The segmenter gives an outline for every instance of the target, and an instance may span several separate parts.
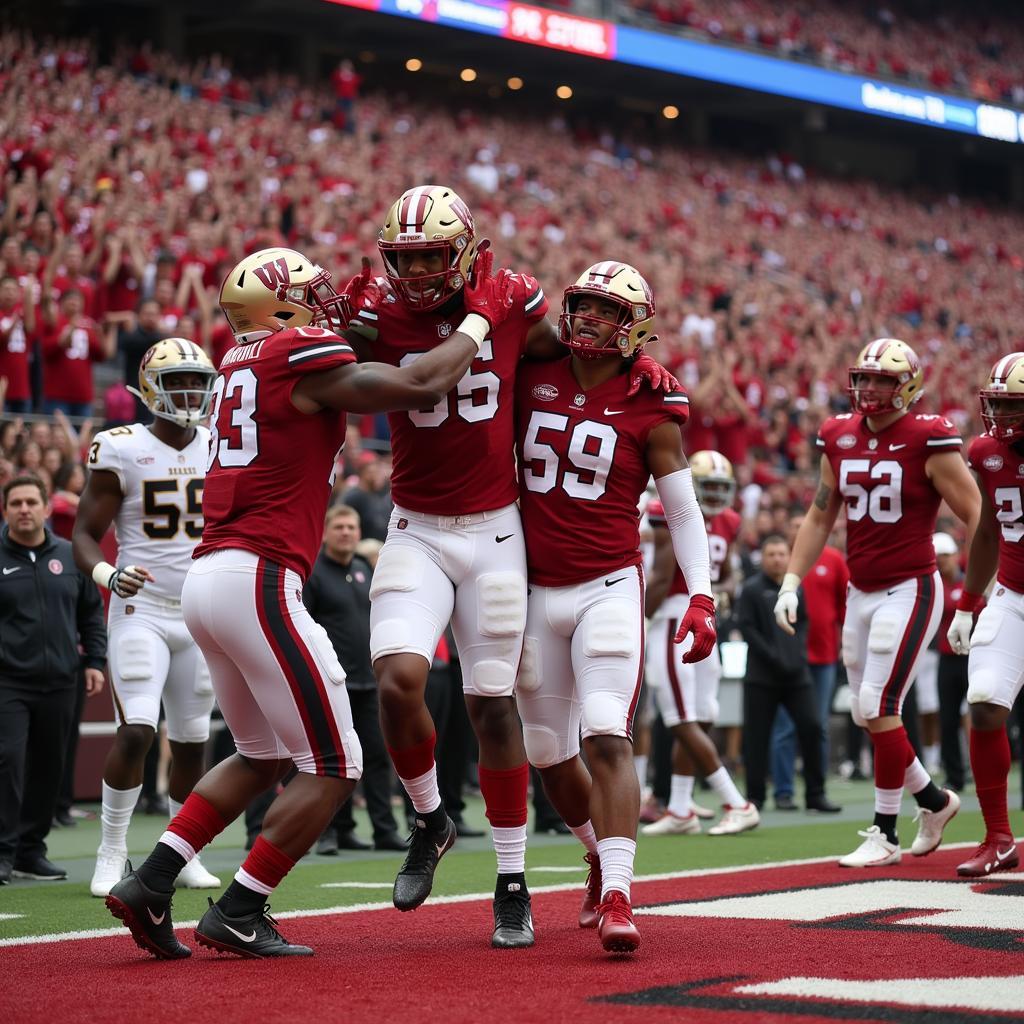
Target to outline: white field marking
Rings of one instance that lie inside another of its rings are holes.
[[[775,981],[738,986],[733,990],[739,994],[788,996],[865,1003],[876,1003],[943,1008],[962,1007],[977,1010],[1019,1012],[1024,1003],[1024,976],[988,977],[913,978],[856,980],[825,978],[792,977]]]
[[[318,888],[337,888],[360,889],[393,889],[393,883],[383,882],[336,882],[332,883],[321,883]]]
[[[634,877],[634,883],[677,880],[744,872],[770,870],[834,862],[837,855],[742,865],[650,874]],[[109,928],[84,930],[5,938],[0,938],[0,948],[20,945],[50,943],[107,937],[128,934],[123,926]],[[274,917],[278,919],[295,919],[394,909],[391,902],[376,902],[326,908],[275,912]],[[429,905],[440,905],[493,900],[493,892],[432,897]],[[577,890],[580,882],[575,882],[537,886],[531,890],[532,894]],[[973,841],[944,845],[942,849],[958,849],[975,848],[978,844]],[[198,920],[175,923],[175,929],[195,928]],[[1005,877],[1020,879],[1020,873],[1011,873]]]
[[[578,866],[541,866],[529,867],[527,870],[531,872],[544,873],[577,873],[589,870],[585,864]]]
[[[26,915],[19,914],[5,913],[0,913],[0,921],[13,920],[22,918]]]

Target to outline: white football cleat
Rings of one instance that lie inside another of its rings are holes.
[[[899,844],[889,842],[878,826],[872,825],[866,830],[857,832],[865,840],[856,850],[840,859],[838,865],[846,867],[878,867],[901,863],[901,850]]]
[[[659,820],[641,827],[641,833],[645,835],[656,836],[679,834],[698,834],[702,831],[699,819],[692,811],[684,816],[680,816],[668,810]]]
[[[194,856],[179,873],[175,882],[175,886],[193,889],[201,889],[218,888],[221,884],[218,878],[205,869],[198,856]]]
[[[100,898],[104,898],[108,895],[111,888],[123,877],[127,860],[127,850],[117,850],[108,848],[101,845],[98,849],[96,863],[90,886],[91,895]]]
[[[960,798],[954,790],[945,789],[948,798],[946,806],[942,810],[933,812],[919,806],[914,820],[919,822],[918,832],[911,847],[911,853],[915,856],[924,856],[935,850],[941,844],[944,827],[957,813],[961,804]]]
[[[734,835],[756,828],[760,822],[760,816],[756,807],[752,802],[748,802],[745,806],[741,807],[724,806],[723,816],[718,823],[708,829],[708,835]]]
[[[691,811],[695,814],[698,819],[707,820],[713,819],[715,816],[715,812],[709,808],[702,806],[691,800]]]

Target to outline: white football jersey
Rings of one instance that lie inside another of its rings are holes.
[[[149,570],[155,581],[145,584],[144,593],[168,599],[180,600],[183,583],[203,528],[202,500],[210,431],[200,425],[190,445],[180,451],[163,443],[144,424],[132,424],[103,431],[95,435],[88,459],[89,468],[109,471],[117,475],[124,497],[114,524],[118,547],[118,566],[139,565]]]

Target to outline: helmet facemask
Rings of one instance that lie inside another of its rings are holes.
[[[700,477],[693,475],[693,481],[694,489],[700,506],[703,513],[710,518],[732,507],[736,493],[736,483],[733,478],[721,476],[706,476]]]
[[[991,386],[981,391],[980,397],[983,423],[986,429],[994,438],[1007,443],[1014,443],[1024,438],[1024,392],[1013,392],[1001,391]]]
[[[584,359],[606,358],[612,355],[626,357],[632,354],[629,332],[630,307],[628,303],[602,291],[576,287],[570,287],[565,290],[559,322],[559,340],[576,355]],[[591,310],[602,305],[615,308],[618,312],[615,320]],[[586,312],[578,312],[581,303],[586,303],[590,306]]]
[[[409,309],[420,312],[430,311],[441,306],[464,287],[467,278],[464,272],[466,247],[469,242],[463,234],[453,239],[400,241],[390,242],[380,239],[378,244],[390,283],[403,302]],[[438,254],[443,258],[444,266],[438,273],[402,274],[399,265],[399,255],[403,252]]]
[[[899,392],[901,384],[906,383],[911,377],[910,373],[898,374],[875,370],[868,370],[858,367],[852,367],[849,371],[849,385],[847,389],[854,411],[866,415],[883,415],[890,412],[903,410],[905,402]],[[858,377],[874,380],[880,384],[885,381],[885,386],[875,386],[855,383]]]
[[[217,373],[212,369],[183,369],[176,366],[164,369],[142,370],[154,396],[150,409],[153,415],[171,421],[184,428],[196,427],[209,415]],[[172,377],[200,376],[205,382],[205,387],[174,387]]]

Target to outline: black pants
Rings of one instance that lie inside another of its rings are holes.
[[[438,729],[438,746],[436,755],[440,793],[447,812],[453,820],[461,820],[466,805],[462,795],[471,759],[475,756],[476,740],[465,704],[461,666],[457,660],[452,660],[447,675],[449,693],[446,720],[444,730]]]
[[[961,743],[961,706],[968,690],[968,657],[940,653],[938,672],[938,682],[941,758],[947,784],[959,792],[965,787],[965,771]]]
[[[817,709],[815,692],[809,681],[805,684],[789,685],[744,684],[744,712],[743,745],[748,799],[761,806],[766,798],[766,778],[770,749],[770,739],[777,709],[781,705],[786,708],[795,726],[803,767],[806,802],[812,802],[824,796],[824,783],[821,758],[823,732]]]
[[[76,685],[76,696],[72,719],[69,726],[66,754],[60,790],[56,809],[69,813],[74,801],[74,789],[75,769],[80,731],[80,726],[85,700],[85,684],[84,670],[79,675]]]
[[[390,799],[392,778],[392,767],[380,727],[378,691],[373,689],[352,689],[348,691],[354,727],[362,748],[363,762],[362,786],[375,839],[396,832],[398,827],[392,812]],[[355,829],[351,798],[340,807],[332,823],[340,834]]]
[[[0,859],[21,860],[47,853],[45,840],[50,830],[61,785],[69,729],[74,712],[77,679],[69,679],[63,687],[43,691],[10,688],[0,685]]]

